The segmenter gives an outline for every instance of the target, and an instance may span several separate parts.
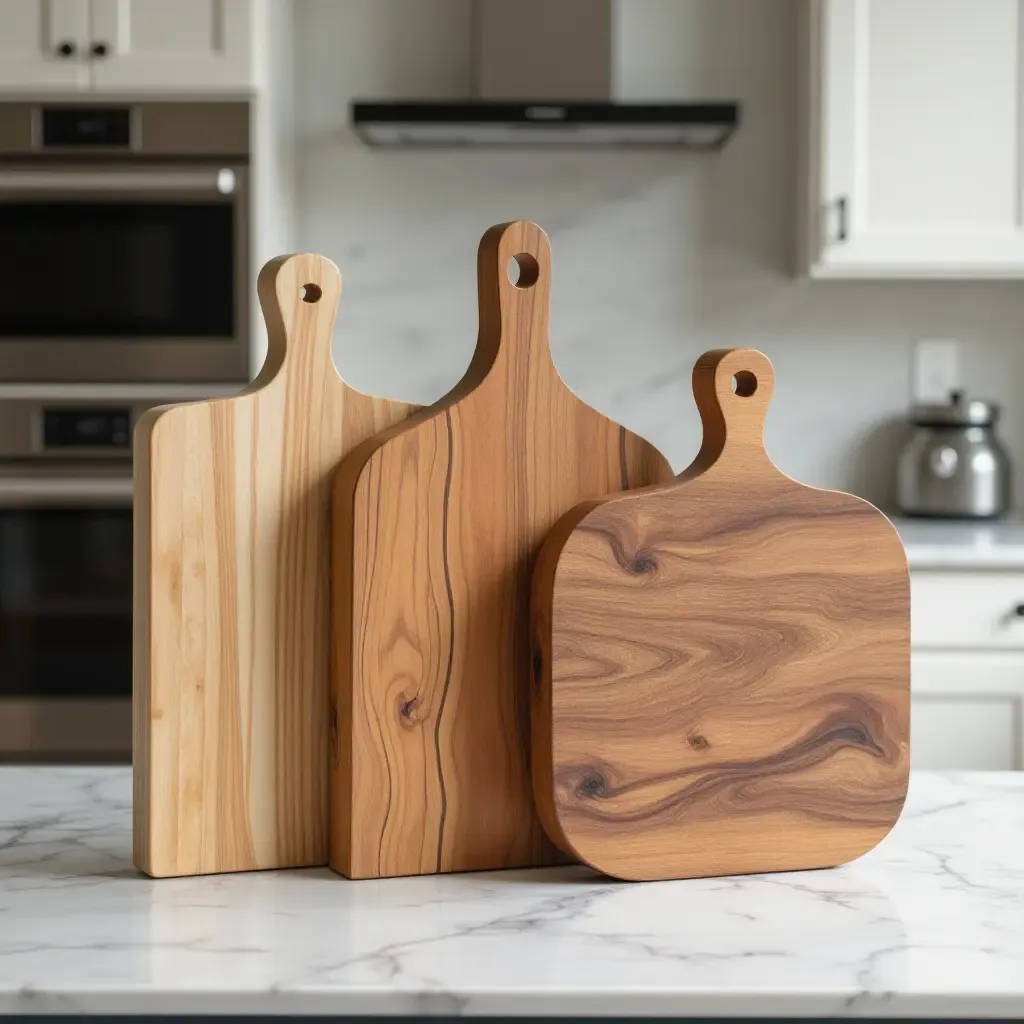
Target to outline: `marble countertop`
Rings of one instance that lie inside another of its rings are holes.
[[[945,520],[912,519],[893,517],[893,521],[903,541],[911,569],[1024,569],[1024,521],[1017,519],[990,522]]]
[[[122,768],[5,768],[0,768],[0,1013],[440,1014],[686,1016],[714,1015],[1007,1017],[1024,1015],[1024,773],[916,774],[900,824],[875,852],[850,865],[828,871],[648,884],[620,884],[601,879],[582,867],[349,883],[324,869],[163,880],[143,878],[131,868],[129,771]]]

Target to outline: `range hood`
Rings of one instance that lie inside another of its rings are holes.
[[[594,146],[680,146],[704,149],[721,148],[739,124],[740,112],[737,102],[624,102],[616,100],[615,34],[619,0],[473,0],[473,60],[474,98],[467,100],[355,101],[351,107],[353,129],[367,144],[385,146],[557,145]]]
[[[724,144],[738,123],[738,105],[734,103],[687,103],[661,104],[510,101],[481,101],[471,102],[355,102],[352,106],[352,126],[364,141],[372,145],[592,145],[627,146],[678,145],[699,148],[717,148]]]

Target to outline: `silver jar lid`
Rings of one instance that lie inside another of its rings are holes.
[[[999,418],[1000,407],[993,402],[981,399],[968,399],[962,392],[952,391],[948,403],[930,403],[913,405],[911,412],[911,423],[916,426],[946,426],[955,427],[978,426],[993,426]]]

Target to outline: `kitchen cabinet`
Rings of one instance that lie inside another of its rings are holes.
[[[190,0],[168,4],[167,0],[90,0],[92,47],[104,49],[105,56],[92,62],[93,88],[100,90],[171,90],[244,89],[249,85],[252,60],[250,0]]]
[[[260,0],[189,0],[185,3],[166,0],[18,0],[0,5],[0,90],[7,93],[45,90],[108,94],[169,92],[236,92],[249,90],[254,84],[254,7]]]
[[[1018,650],[1024,656],[1024,572],[994,570],[990,571],[918,571],[912,577],[911,629],[915,646],[923,649],[974,650]]]
[[[1008,770],[1021,768],[1019,733],[1019,702],[1009,698],[949,698],[928,696],[913,699],[912,761],[914,769],[969,770]]]
[[[1024,573],[1017,571],[911,571],[912,612],[911,640],[912,708],[911,756],[913,768],[942,769],[1024,769],[1024,620],[1016,607],[1024,601]]]
[[[81,58],[88,45],[89,31],[89,0],[16,0],[0,5],[0,92],[53,90],[74,91],[87,88],[89,84],[89,65]]]
[[[1024,144],[1021,129],[1024,118],[1024,0],[807,0],[807,76],[803,122],[807,126],[802,266],[814,278],[952,277],[965,278],[1024,277]]]

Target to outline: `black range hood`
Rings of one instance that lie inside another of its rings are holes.
[[[741,114],[736,102],[657,103],[478,100],[468,102],[388,101],[355,101],[351,109],[352,127],[367,144],[379,146],[595,146],[625,147],[676,146],[701,149],[719,149],[738,126]]]
[[[467,96],[456,100],[354,101],[351,110],[351,125],[366,143],[377,146],[666,147],[717,150],[730,138],[740,121],[739,103],[688,95],[642,95],[648,84],[663,91],[665,75],[648,75],[649,48],[636,40],[651,31],[649,16],[638,3],[612,0],[469,0],[469,38]]]

